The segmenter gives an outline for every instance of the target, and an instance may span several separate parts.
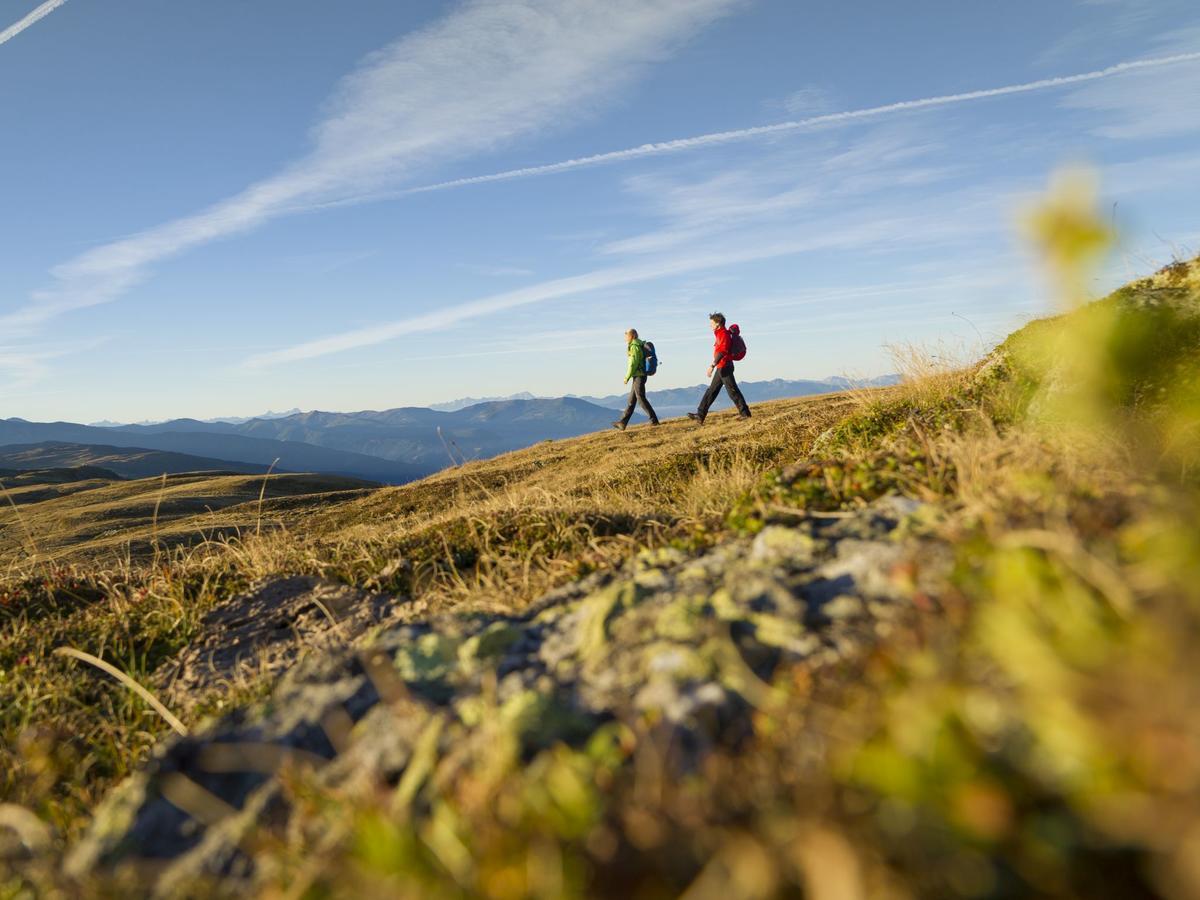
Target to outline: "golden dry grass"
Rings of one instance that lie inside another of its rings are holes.
[[[91,558],[102,561],[129,546],[143,552],[157,537],[162,546],[171,546],[254,526],[258,517],[258,498],[265,476],[192,473],[124,481],[94,479],[55,485],[28,484],[6,490],[13,502],[0,507],[0,565],[19,566],[31,556],[30,536],[41,561]],[[306,474],[279,474],[269,476],[264,512],[271,515],[308,504],[333,502],[362,493],[368,483],[356,479]]]
[[[728,412],[711,416],[703,427],[683,420],[543,444],[490,460],[469,463],[402,487],[385,489],[326,510],[311,509],[292,528],[315,537],[316,555],[328,559],[330,544],[353,548],[361,557],[358,565],[335,553],[359,572],[345,579],[370,586],[388,585],[387,577],[372,580],[361,564],[368,560],[380,569],[403,560],[408,577],[390,584],[442,604],[480,603],[488,607],[519,605],[565,580],[618,562],[640,548],[671,542],[706,543],[719,533],[734,502],[767,470],[793,461],[807,451],[815,437],[847,413],[852,403],[842,395],[761,403],[748,423]]]
[[[684,420],[542,444],[486,461],[471,462],[402,487],[357,490],[351,480],[299,475],[271,475],[260,514],[261,476],[177,476],[101,485],[3,512],[0,535],[7,571],[0,582],[0,796],[34,809],[63,835],[74,833],[102,792],[144,758],[166,725],[139,697],[97,672],[53,654],[64,645],[103,659],[143,685],[154,687],[157,672],[196,635],[206,611],[262,577],[309,574],[409,597],[414,609],[516,609],[546,590],[597,569],[613,566],[644,547],[672,543],[704,547],[725,533],[727,512],[764,472],[800,457],[815,437],[852,409],[849,398],[835,395],[757,405],[749,422],[719,412],[701,427]],[[193,717],[262,692],[271,683],[267,677],[230,684],[224,695],[195,699]]]

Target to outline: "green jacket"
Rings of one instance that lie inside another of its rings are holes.
[[[630,379],[636,376],[645,376],[645,358],[644,343],[642,340],[635,338],[628,343],[628,367],[624,382],[628,383]]]

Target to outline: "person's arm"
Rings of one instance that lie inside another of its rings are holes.
[[[628,354],[629,360],[627,369],[627,373],[624,380],[626,384],[636,375],[639,364],[644,366],[644,362],[641,358],[637,345],[630,343],[628,350]]]
[[[729,356],[728,349],[728,332],[723,329],[717,332],[714,347],[714,356],[713,361],[708,370],[708,375],[711,376],[713,371],[722,367]]]

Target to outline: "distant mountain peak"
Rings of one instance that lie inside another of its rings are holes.
[[[269,420],[280,419],[302,414],[302,411],[298,406],[289,410],[277,412],[269,410],[263,413],[254,416],[242,417],[224,417],[202,420],[206,423],[212,424],[221,422],[231,424],[242,424],[249,421],[257,420]]]
[[[480,397],[482,398],[467,397],[430,405],[426,408],[441,412],[455,412],[469,407],[486,403],[500,402],[514,400],[533,400],[539,398],[527,391],[505,396]]]
[[[268,420],[288,417],[293,415],[300,414],[301,410],[297,407],[283,412],[268,411],[254,416],[226,416],[204,419],[196,419],[192,417],[184,417],[176,419],[143,420],[136,422],[120,422],[107,419],[88,423],[89,427],[119,428],[131,426],[154,426],[174,422],[213,424],[226,424],[237,425],[257,419]]]

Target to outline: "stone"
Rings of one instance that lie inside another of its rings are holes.
[[[673,777],[692,770],[712,747],[735,744],[753,730],[751,711],[772,698],[771,679],[785,666],[801,663],[813,674],[870,649],[878,634],[870,611],[902,609],[905,590],[891,574],[908,553],[921,552],[923,591],[950,559],[908,539],[892,539],[910,506],[890,498],[837,519],[814,540],[808,527],[769,526],[752,540],[734,539],[694,558],[675,550],[644,552],[616,572],[592,575],[548,594],[518,616],[436,617],[378,628],[367,645],[331,642],[322,652],[295,659],[268,699],[210,722],[191,735],[164,740],[151,761],[111,794],[68,859],[72,875],[112,872],[153,859],[144,892],[164,895],[198,877],[213,878],[231,892],[253,892],[256,872],[239,847],[254,828],[287,830],[291,814],[277,772],[281,765],[306,765],[316,788],[342,792],[396,784],[412,766],[428,766],[447,753],[459,764],[500,772],[562,742],[582,747],[609,722],[634,728],[639,717],[654,717],[671,731]],[[217,801],[220,816],[189,808],[188,783]],[[312,581],[293,584],[295,598],[314,588]]]
[[[405,601],[388,595],[367,592],[336,582],[311,576],[292,576],[262,579],[246,591],[234,595],[207,613],[200,625],[200,632],[170,666],[164,667],[155,682],[168,706],[184,710],[213,691],[252,677],[276,674],[292,666],[304,653],[327,650],[360,642],[376,626],[404,616]]]
[[[814,560],[818,545],[812,536],[798,529],[776,525],[768,525],[762,529],[753,541],[750,556],[751,560],[769,565],[798,568],[811,565]]]
[[[850,595],[839,595],[822,606],[821,612],[828,618],[832,620],[851,618],[861,616],[865,611],[863,602],[857,597]]]

